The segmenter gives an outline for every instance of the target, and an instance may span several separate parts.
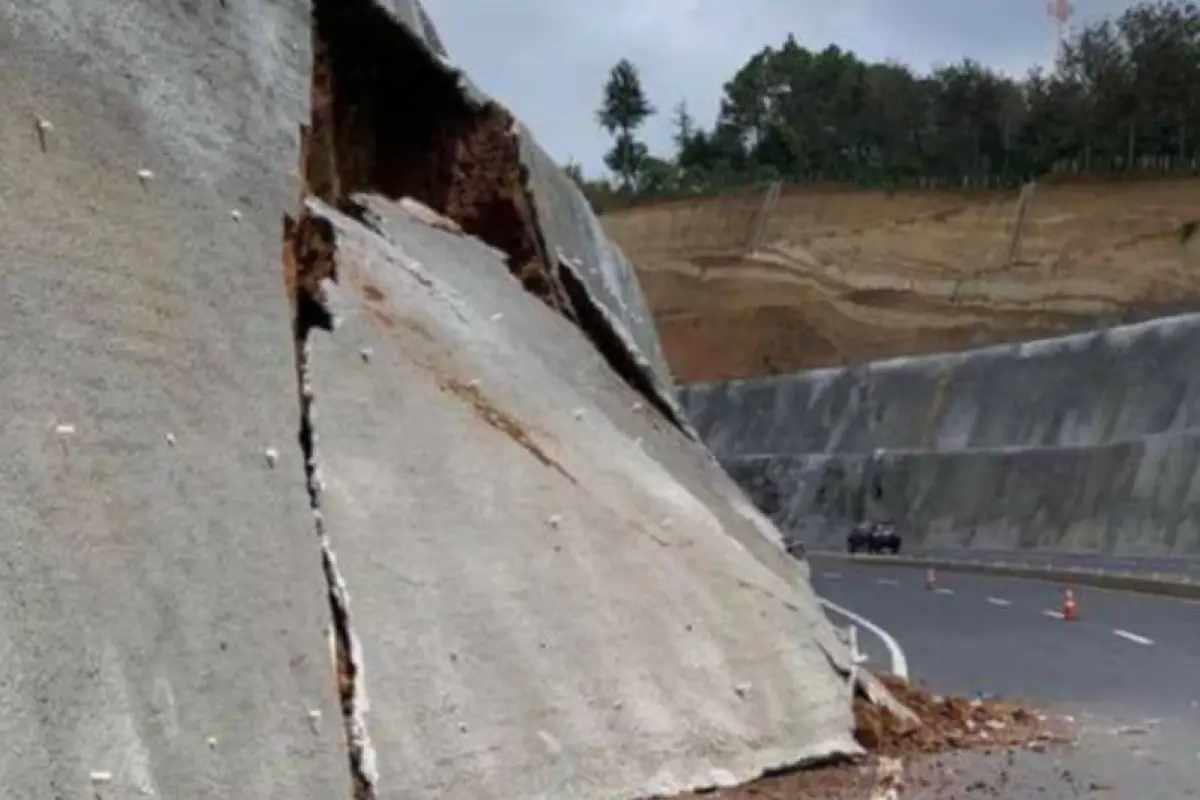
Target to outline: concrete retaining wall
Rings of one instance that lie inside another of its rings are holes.
[[[1200,315],[1185,315],[1056,339],[950,354],[889,360],[849,369],[820,370],[793,376],[688,387],[681,396],[699,432],[727,468],[788,534],[817,546],[842,547],[849,525],[861,518],[892,518],[903,530],[911,547],[1002,549],[1054,549],[1103,553],[1200,557],[1195,494],[1200,387],[1195,354],[1200,352]]]
[[[722,457],[820,452],[865,454],[877,448],[951,450],[1016,446],[1086,446],[1187,429],[1200,425],[1200,373],[1195,366],[1200,347],[1200,315],[1186,315],[1053,339],[956,353],[896,359],[849,368],[816,370],[789,376],[688,386],[681,392],[682,402],[703,439]]]
[[[821,455],[732,459],[725,464],[754,498],[789,533],[816,546],[843,547],[846,530],[856,516],[893,519],[901,526],[910,548],[1044,549],[1124,555],[1200,558],[1200,437],[1195,435],[1151,437],[1112,445],[1083,448],[1022,448],[941,453],[925,452],[889,453],[878,459]]]

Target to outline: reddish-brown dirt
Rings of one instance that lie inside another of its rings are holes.
[[[315,9],[312,119],[304,139],[307,185],[315,196],[342,206],[355,192],[376,192],[394,199],[413,198],[448,218],[455,227],[492,245],[507,255],[510,267],[530,291],[557,307],[524,189],[524,178],[511,116],[496,104],[472,105],[464,100],[456,77],[439,68],[393,21],[369,3],[319,4]]]
[[[679,200],[605,214],[603,224],[633,261],[659,325],[667,358],[681,381],[726,379],[1040,337],[1200,307],[1200,178],[1041,183],[1028,195],[1024,222],[1014,248],[1020,190],[989,190],[872,192],[825,186],[786,186],[768,214],[762,189],[728,197]]]
[[[901,790],[899,796],[918,796],[928,798],[958,797],[962,791],[995,797],[998,787],[976,778],[966,784],[940,757],[969,750],[996,754],[1016,748],[1042,749],[1071,739],[1071,729],[1060,721],[1024,707],[1002,701],[936,697],[924,689],[890,676],[881,679],[896,698],[920,717],[919,725],[904,721],[860,696],[855,701],[856,737],[869,754],[861,763],[836,765],[767,777],[738,787],[683,797],[716,800],[797,800],[813,798],[833,800],[881,797],[889,785]],[[1005,781],[1002,769],[991,782]]]

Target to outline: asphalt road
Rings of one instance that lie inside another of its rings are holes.
[[[860,565],[812,557],[812,585],[823,599],[871,624],[878,632],[857,624],[857,640],[870,668],[891,672],[898,649],[911,679],[941,694],[1000,695],[1076,717],[1081,729],[1080,746],[1056,762],[1085,785],[1124,787],[1110,797],[1192,798],[1200,788],[1200,603],[1084,588],[1074,590],[1080,619],[1068,621],[1061,619],[1062,589],[1047,582],[939,572],[934,592],[926,589],[922,570]],[[1060,786],[1056,795],[1039,782],[1037,788],[1004,796],[1075,797],[1072,787]],[[841,627],[853,622],[840,613],[826,610],[831,620]],[[1045,767],[1031,763],[1023,767],[1029,775]]]

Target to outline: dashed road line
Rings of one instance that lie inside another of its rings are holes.
[[[1007,600],[1007,599],[989,596],[987,598],[987,602],[994,605],[1003,607],[1011,605],[1011,601]]]
[[[1143,645],[1154,645],[1154,640],[1120,629],[1114,629],[1113,633],[1118,636],[1132,642]]]
[[[1045,616],[1060,620],[1063,619],[1063,614],[1059,611],[1046,609],[1041,612]]]
[[[953,589],[947,588],[937,588],[935,591],[936,594],[941,595],[952,595],[955,593]]]
[[[875,581],[880,585],[895,586],[899,585],[899,581],[895,579],[884,578],[880,578]]]
[[[863,617],[824,598],[818,598],[820,603],[826,608],[846,618],[870,632],[880,639],[889,653],[892,668],[891,672],[898,677],[907,680],[909,676],[907,659],[903,650],[894,637],[881,627]]]

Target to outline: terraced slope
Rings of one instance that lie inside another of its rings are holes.
[[[754,376],[916,353],[941,352],[992,343],[1032,339],[1200,307],[1200,236],[1191,235],[1200,219],[1200,179],[1177,179],[1039,184],[1029,195],[1019,227],[1020,190],[869,192],[822,186],[784,187],[773,204],[763,189],[729,197],[682,200],[605,215],[604,225],[635,264],[660,328],[666,356],[680,382]]]

